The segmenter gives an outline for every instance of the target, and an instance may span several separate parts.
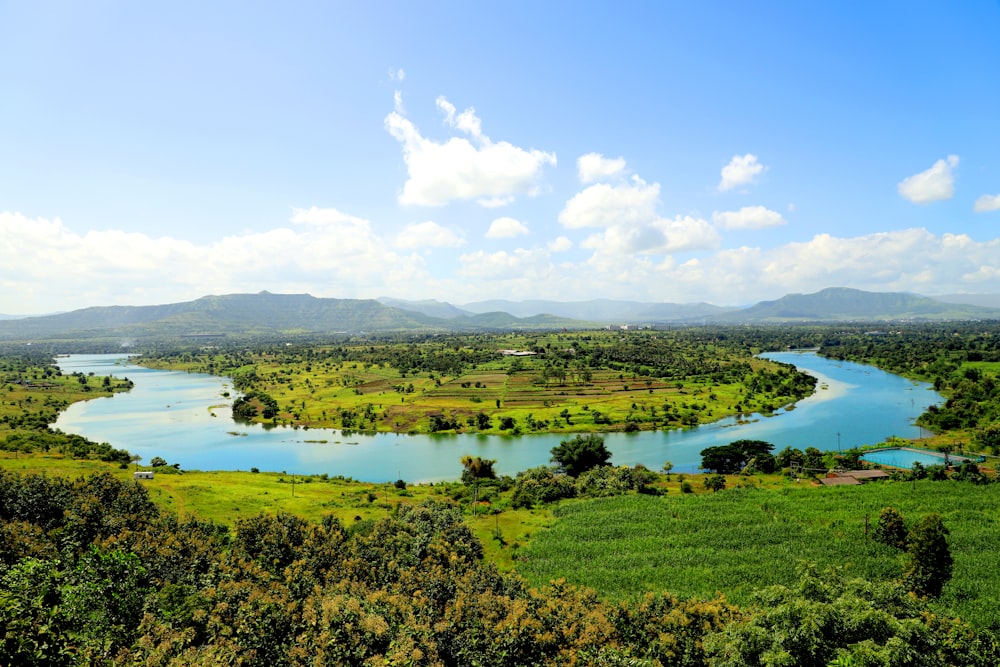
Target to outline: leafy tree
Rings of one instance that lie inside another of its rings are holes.
[[[720,474],[705,476],[704,483],[705,488],[713,491],[713,493],[726,488],[726,481],[724,476]]]
[[[931,597],[939,597],[946,582],[951,578],[953,562],[946,538],[949,532],[937,514],[931,514],[921,519],[908,535],[907,562],[903,575],[904,584],[917,595]]]
[[[986,426],[982,429],[976,432],[974,436],[974,442],[981,451],[987,451],[994,454],[1000,453],[1000,420]]]
[[[701,451],[703,469],[722,474],[737,474],[752,461],[760,457],[763,467],[773,471],[775,464],[775,458],[769,452],[774,449],[772,444],[761,440],[744,440],[733,441],[727,445],[709,447]]]
[[[873,532],[873,539],[884,544],[903,550],[907,548],[907,532],[904,519],[901,513],[895,507],[885,507],[880,511],[876,526]]]
[[[715,667],[746,667],[750,665],[784,666],[869,665],[898,665],[936,667],[944,665],[995,666],[999,654],[995,639],[980,633],[961,621],[943,622],[927,609],[924,602],[908,594],[904,586],[897,582],[874,583],[859,579],[845,579],[838,569],[819,574],[814,564],[806,564],[801,570],[797,587],[773,586],[754,593],[758,611],[728,623],[723,629],[707,637],[704,643],[709,663]]]
[[[573,479],[565,474],[557,474],[552,468],[545,466],[540,466],[517,473],[512,496],[512,505],[516,508],[530,508],[539,503],[553,502],[560,499],[574,497],[576,493],[576,486]]]
[[[156,467],[164,467],[168,465],[166,460],[159,456],[154,456],[150,461],[150,466],[155,468]]]
[[[497,479],[493,467],[496,461],[491,459],[484,459],[478,456],[465,455],[460,460],[463,466],[463,470],[461,479],[464,484],[472,484],[480,480],[489,479]]]
[[[552,461],[557,464],[570,476],[577,477],[586,471],[599,466],[608,465],[612,454],[605,446],[603,437],[593,434],[578,435],[571,439],[561,441],[559,445],[551,449]]]

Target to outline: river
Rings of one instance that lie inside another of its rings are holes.
[[[73,404],[61,414],[54,427],[139,454],[146,463],[157,455],[188,470],[265,470],[301,474],[339,475],[365,481],[382,482],[402,479],[410,483],[457,479],[461,472],[460,458],[467,454],[496,460],[495,470],[502,475],[549,463],[550,452],[566,435],[491,436],[470,434],[444,435],[346,434],[330,429],[301,429],[238,424],[231,419],[228,379],[215,376],[149,369],[131,364],[121,355],[73,355],[56,359],[63,373],[79,372],[130,378],[136,386],[129,392]],[[918,438],[921,432],[912,422],[930,405],[944,400],[931,387],[864,365],[829,360],[809,352],[779,352],[762,356],[794,365],[818,378],[818,388],[814,395],[770,417],[755,416],[742,422],[732,418],[688,430],[606,434],[606,444],[613,454],[612,463],[622,465],[642,464],[657,471],[669,459],[677,472],[697,472],[702,448],[742,439],[762,439],[775,444],[775,453],[786,446],[834,450],[879,443],[891,436]]]

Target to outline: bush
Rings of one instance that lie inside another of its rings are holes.
[[[876,526],[873,532],[873,540],[900,549],[906,549],[907,543],[907,531],[903,517],[895,507],[885,507],[880,512]]]

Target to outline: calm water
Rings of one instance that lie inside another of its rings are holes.
[[[871,463],[902,468],[912,468],[915,462],[920,462],[923,466],[942,465],[946,462],[943,454],[938,454],[902,448],[900,449],[889,449],[865,454],[862,459]],[[962,461],[963,457],[952,455],[948,458],[950,463],[956,465]]]
[[[329,474],[379,482],[401,479],[411,482],[457,479],[461,473],[460,457],[467,454],[495,459],[498,473],[510,474],[549,462],[550,450],[566,435],[529,435],[517,437],[470,435],[345,435],[336,430],[251,427],[233,422],[225,392],[232,391],[227,379],[198,374],[153,370],[131,365],[122,355],[74,355],[58,359],[61,370],[129,377],[136,385],[131,392],[74,404],[60,416],[55,427],[141,455],[145,463],[157,455],[186,469],[217,470],[269,470],[300,474]],[[773,443],[778,451],[786,446],[832,450],[882,442],[889,436],[919,437],[913,419],[942,398],[929,387],[867,366],[828,360],[811,353],[783,352],[763,356],[792,364],[818,377],[820,390],[791,409],[738,424],[734,418],[685,431],[606,434],[606,442],[616,465],[642,464],[657,470],[669,459],[677,472],[695,472],[703,448],[742,439],[760,439]]]

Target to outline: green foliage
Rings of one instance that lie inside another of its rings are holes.
[[[472,484],[481,480],[488,480],[497,479],[493,467],[497,461],[492,459],[484,459],[478,456],[465,455],[459,460],[462,464],[463,468],[461,479],[464,484]]]
[[[744,619],[729,623],[720,631],[705,640],[706,653],[714,667],[743,667],[749,665],[794,665],[799,666],[841,664],[930,666],[949,665],[995,665],[1000,658],[1000,651],[994,640],[959,622],[941,622],[897,582],[872,583],[861,579],[846,579],[840,571],[833,569],[820,573],[813,564],[801,568],[799,581],[794,587],[774,586],[757,592],[755,610]]]
[[[705,475],[704,482],[705,488],[714,492],[726,489],[726,480],[724,476],[720,474]]]
[[[553,502],[561,499],[574,497],[576,493],[576,486],[574,480],[566,474],[557,474],[552,468],[541,466],[517,473],[512,498],[512,505],[516,508],[530,508],[538,504]]]
[[[5,473],[0,476],[0,538],[5,556],[0,565],[0,664],[133,664],[402,665],[703,665],[745,655],[759,642],[770,642],[773,654],[816,658],[898,660],[917,651],[944,664],[996,664],[996,638],[989,633],[928,612],[925,603],[885,585],[809,581],[783,592],[763,591],[759,599],[771,603],[742,608],[712,592],[702,597],[664,593],[624,595],[613,603],[589,589],[551,577],[536,588],[483,562],[483,548],[456,505],[436,500],[400,505],[383,518],[355,521],[349,531],[331,516],[315,523],[284,513],[241,518],[233,528],[149,510],[141,487],[101,477],[62,482]],[[735,490],[727,494],[657,498],[635,494],[565,505],[559,511],[627,500],[637,516],[670,529],[669,545],[651,540],[634,520],[623,516],[591,518],[562,550],[577,550],[594,538],[616,553],[608,564],[592,558],[586,570],[612,569],[642,590],[674,587],[665,576],[674,568],[655,563],[648,575],[636,576],[631,566],[672,551],[703,573],[719,570],[711,554],[749,568],[763,584],[776,568],[736,550],[740,544],[764,551],[745,529],[749,517],[777,517],[806,504],[802,498]],[[642,468],[597,467],[575,479],[544,468],[527,472],[514,485],[533,479],[570,494],[607,484],[638,489],[652,473]],[[770,549],[781,551],[779,539],[795,526],[779,520],[769,538]],[[718,532],[705,518],[732,515],[741,523]],[[527,566],[548,560],[531,547],[519,549]],[[685,536],[703,543],[704,551],[693,555],[682,542]],[[920,503],[944,486],[925,483]],[[962,485],[971,494],[982,494],[988,487]],[[41,505],[40,491],[50,491],[54,501]],[[635,558],[627,553],[635,538],[641,546]],[[94,522],[67,530],[86,515]],[[829,507],[818,507],[815,516],[830,515]],[[740,495],[750,514],[740,513]],[[8,504],[23,491],[25,500]]]
[[[935,606],[980,626],[1000,626],[1000,592],[993,583],[1000,579],[1000,562],[995,557],[996,523],[982,519],[1000,511],[1000,498],[994,486],[925,482],[817,488],[791,482],[782,490],[735,488],[719,494],[671,494],[656,498],[637,494],[562,503],[555,508],[556,524],[534,535],[530,543],[518,550],[525,561],[517,567],[536,586],[558,576],[568,576],[573,583],[592,587],[603,595],[621,599],[639,596],[646,590],[668,590],[682,598],[710,596],[721,590],[732,603],[750,604],[752,588],[773,585],[793,586],[795,580],[792,565],[802,558],[817,562],[821,568],[837,565],[849,567],[852,575],[877,582],[900,579],[904,557],[899,551],[865,537],[865,518],[890,505],[909,517],[920,517],[931,511],[948,518],[949,548],[954,559],[954,574]]]
[[[903,575],[904,582],[908,589],[921,596],[939,597],[945,584],[952,578],[953,560],[947,541],[949,532],[937,514],[931,514],[922,518],[913,528],[908,535],[907,562]]]
[[[908,534],[902,514],[895,507],[885,507],[880,512],[872,535],[874,540],[900,550],[906,550],[908,539]]]
[[[753,467],[761,472],[773,472],[775,468],[775,457],[769,453],[775,447],[770,443],[758,440],[738,440],[725,445],[709,447],[701,451],[702,462],[701,467],[705,470],[709,470],[722,474],[737,474],[753,462],[757,465]]]
[[[602,437],[592,434],[587,435],[578,435],[571,439],[564,440],[551,450],[552,461],[561,467],[570,476],[577,477],[586,471],[599,466],[607,465],[612,455],[605,445]]]

